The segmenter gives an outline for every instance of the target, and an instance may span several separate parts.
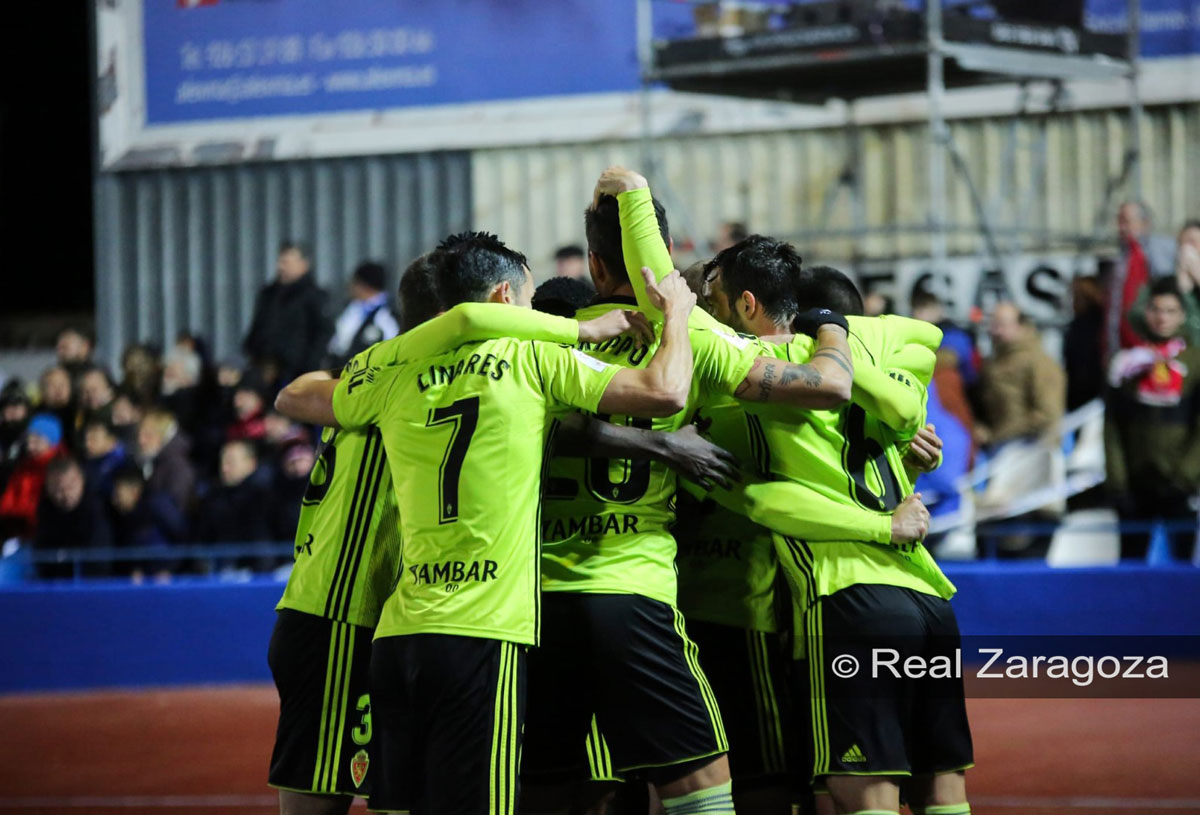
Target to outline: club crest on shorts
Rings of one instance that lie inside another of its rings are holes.
[[[364,780],[368,770],[369,764],[369,757],[366,749],[360,749],[353,756],[351,762],[351,776],[356,788],[360,787]]]

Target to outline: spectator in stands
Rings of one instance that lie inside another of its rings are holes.
[[[186,518],[169,496],[149,488],[146,484],[140,469],[127,464],[114,473],[111,500],[113,545],[119,548],[142,547],[166,547],[173,543],[184,540],[187,535]],[[137,583],[147,574],[153,574],[161,580],[169,577],[170,572],[179,565],[171,560],[148,560],[143,562],[132,562],[119,571],[130,574]]]
[[[111,496],[114,472],[127,463],[128,457],[126,449],[119,439],[112,422],[97,418],[89,421],[84,427],[85,473],[102,498],[106,500]]]
[[[943,332],[943,338],[939,353],[952,353],[963,383],[966,388],[973,388],[978,381],[978,354],[973,337],[947,316],[944,305],[938,296],[924,289],[920,289],[913,294],[911,305],[911,313],[913,318],[929,322],[939,327]]]
[[[248,543],[266,541],[271,538],[270,517],[270,495],[251,478],[259,466],[257,453],[253,444],[245,440],[231,440],[221,448],[220,483],[210,489],[201,502],[195,518],[193,538],[202,542],[231,542]]]
[[[73,381],[66,368],[59,366],[47,368],[42,374],[39,381],[40,401],[38,405],[39,411],[52,414],[59,420],[64,432],[64,444],[70,449],[74,443],[72,436],[77,410]]]
[[[180,430],[173,415],[163,410],[151,410],[138,426],[138,459],[150,489],[162,492],[171,497],[181,511],[186,512],[192,507],[196,479],[194,467],[189,459],[190,442]]]
[[[22,442],[31,414],[31,402],[22,382],[14,379],[6,383],[0,394],[0,494],[2,494],[9,477],[22,453]]]
[[[234,389],[232,399],[233,419],[226,429],[226,440],[243,439],[260,440],[266,436],[265,416],[268,403],[267,388],[253,371],[242,378]]]
[[[1151,234],[1152,214],[1144,202],[1128,201],[1118,208],[1117,225],[1121,253],[1108,287],[1108,312],[1106,322],[1106,353],[1109,358],[1120,349],[1134,347],[1140,343],[1140,336],[1127,317],[1143,289],[1153,278],[1168,275],[1173,271],[1175,247],[1167,236]]]
[[[974,434],[978,444],[989,446],[1024,438],[1033,438],[1056,429],[1064,413],[1065,383],[1062,368],[1043,350],[1036,329],[1012,302],[1001,302],[995,308],[989,326],[993,347],[992,356],[983,362],[980,373],[980,401],[983,414],[977,418]]]
[[[379,263],[367,261],[360,264],[354,271],[349,286],[351,300],[336,321],[333,337],[329,340],[326,367],[340,368],[352,357],[377,342],[395,337],[399,332],[399,324],[389,302],[385,268]]]
[[[1183,300],[1173,277],[1154,281],[1146,315],[1148,338],[1142,345],[1116,353],[1109,366],[1109,393],[1105,424],[1107,484],[1124,521],[1195,520],[1196,513],[1189,504],[1200,488],[1200,404],[1196,386],[1200,381],[1200,345],[1189,343],[1182,333],[1186,321]],[[1141,533],[1122,535],[1122,558],[1140,558],[1146,555],[1148,536]],[[1191,532],[1173,536],[1174,557],[1186,557],[1195,533]]]
[[[91,331],[80,326],[72,325],[60,330],[56,338],[55,346],[58,365],[66,371],[74,383],[83,370],[91,365],[94,348],[94,338]]]
[[[1185,306],[1185,325],[1184,334],[1190,343],[1200,343],[1200,290],[1196,287],[1200,278],[1200,221],[1188,221],[1180,231],[1176,244],[1175,278]],[[1141,337],[1148,337],[1146,316],[1150,295],[1149,287],[1144,287],[1130,312],[1129,322]]]
[[[52,414],[38,413],[31,418],[24,436],[24,449],[17,462],[0,497],[0,541],[14,536],[29,537],[36,527],[37,510],[49,463],[56,457],[63,454],[61,423]]]
[[[895,313],[895,302],[893,297],[879,290],[873,290],[864,295],[864,315],[871,317]]]
[[[556,270],[555,276],[580,281],[590,288],[591,284],[585,252],[578,244],[565,245],[556,250],[555,255]]]
[[[33,548],[42,550],[109,547],[112,543],[111,529],[104,503],[91,485],[78,461],[68,456],[59,456],[52,460],[46,470],[44,498],[40,503],[37,518],[37,530]],[[36,569],[40,578],[71,576],[71,564],[43,563]],[[85,568],[85,574],[106,574],[111,570],[104,565]]]
[[[744,222],[736,221],[726,221],[719,225],[717,234],[710,242],[710,247],[714,255],[741,242],[750,235]]]
[[[1104,391],[1103,336],[1105,315],[1104,304],[1104,292],[1098,276],[1077,276],[1072,282],[1073,317],[1066,330],[1063,340],[1063,355],[1067,384],[1066,410],[1071,411],[1102,395]]]
[[[157,349],[149,344],[135,344],[127,347],[122,356],[122,378],[121,389],[133,395],[136,400],[145,405],[154,404],[159,400],[161,394],[163,373],[163,362]]]
[[[118,390],[114,399],[112,409],[112,424],[114,431],[127,452],[137,450],[137,436],[138,426],[145,415],[145,409],[132,395],[122,390]]]
[[[225,423],[222,419],[223,404],[222,395],[216,372],[208,362],[206,347],[201,339],[183,331],[165,357],[161,404],[176,417],[180,428],[191,442],[193,460],[201,463],[202,470],[215,472],[219,449],[225,438]]]
[[[94,419],[105,421],[112,421],[112,404],[115,398],[115,386],[107,370],[100,366],[92,365],[81,372],[79,379],[80,405],[81,413],[75,427],[82,428],[83,424]]]
[[[259,293],[250,327],[243,343],[244,350],[267,383],[273,387],[302,373],[319,367],[332,332],[332,325],[326,313],[327,294],[318,287],[311,272],[311,253],[300,243],[289,241],[282,244],[278,254],[275,281],[264,287]]]
[[[271,491],[273,506],[271,529],[271,539],[281,541],[292,540],[295,534],[303,497],[308,487],[310,476],[315,460],[314,447],[306,439],[294,439],[283,447],[279,460],[278,472]]]

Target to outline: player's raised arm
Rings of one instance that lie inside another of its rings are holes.
[[[637,302],[652,320],[661,319],[661,312],[648,296],[644,280],[632,271],[648,267],[653,273],[655,282],[672,273],[674,268],[668,247],[663,239],[648,182],[643,176],[626,168],[615,166],[606,169],[598,179],[593,198],[593,206],[597,206],[602,196],[608,195],[616,197],[621,229],[622,255]]]
[[[641,272],[650,300],[664,315],[663,333],[659,346],[647,367],[643,369],[622,368],[611,380],[598,406],[599,412],[651,417],[672,415],[685,408],[691,384],[693,369],[692,347],[689,341],[687,319],[697,300],[677,271],[656,284],[651,269],[643,268]]]
[[[755,360],[751,369],[734,393],[737,398],[746,401],[783,403],[806,409],[826,409],[840,406],[851,399],[854,377],[854,369],[847,335],[845,318],[821,308],[800,317],[816,336],[817,346],[807,363],[795,363],[773,357],[761,356]]]

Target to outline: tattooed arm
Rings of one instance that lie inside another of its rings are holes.
[[[809,409],[825,409],[837,407],[851,398],[854,373],[846,331],[835,324],[824,324],[817,333],[817,346],[808,363],[800,364],[772,357],[760,356],[755,360],[751,369],[733,395],[745,401],[782,403]]]

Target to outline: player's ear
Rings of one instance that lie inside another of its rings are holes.
[[[746,318],[752,318],[756,314],[759,305],[757,300],[753,294],[748,290],[744,291],[739,299],[739,306],[742,313]]]
[[[510,284],[506,279],[497,284],[493,289],[488,298],[488,302],[503,304],[510,304],[514,302],[513,292]]]
[[[594,286],[599,289],[600,284],[604,282],[607,276],[607,271],[604,266],[603,262],[595,252],[589,251],[587,256],[589,272]]]

